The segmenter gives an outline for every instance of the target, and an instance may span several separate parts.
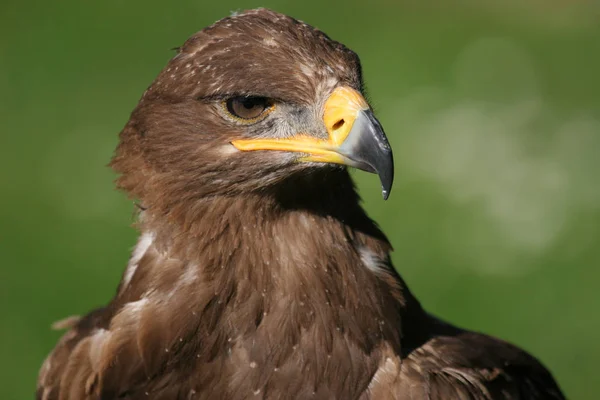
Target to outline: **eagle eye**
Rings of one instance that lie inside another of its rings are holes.
[[[224,103],[227,112],[237,119],[242,120],[242,122],[248,123],[255,122],[264,117],[274,108],[273,102],[269,99],[265,97],[253,96],[241,96],[228,99]]]

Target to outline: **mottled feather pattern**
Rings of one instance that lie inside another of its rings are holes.
[[[550,373],[532,356],[501,340],[457,328],[426,313],[390,263],[391,243],[364,211],[346,168],[336,165],[300,163],[284,152],[239,152],[229,144],[236,138],[286,137],[299,131],[320,138],[328,135],[320,122],[324,101],[335,86],[346,85],[360,92],[364,89],[357,54],[307,24],[269,10],[257,9],[226,18],[190,37],[144,94],[123,130],[111,166],[119,175],[116,186],[141,204],[137,227],[142,232],[116,294],[105,307],[57,325],[68,329],[41,367],[38,383],[37,400],[181,399],[564,399]],[[258,95],[276,99],[280,105],[268,120],[246,125],[227,118],[220,102],[233,95]]]

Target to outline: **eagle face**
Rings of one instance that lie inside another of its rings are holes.
[[[297,176],[323,178],[350,165],[380,175],[384,198],[388,196],[393,177],[392,152],[384,133],[363,96],[360,62],[356,54],[313,27],[268,10],[260,9],[223,19],[188,39],[145,93],[123,132],[112,167],[121,174],[118,185],[143,202],[156,203],[152,196],[172,196],[174,202],[184,197],[195,199],[211,196],[274,191],[284,181]]]

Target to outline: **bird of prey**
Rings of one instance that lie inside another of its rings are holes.
[[[42,365],[37,388],[38,400],[115,399],[562,399],[563,395],[549,372],[530,354],[504,341],[455,327],[425,312],[390,263],[391,243],[361,207],[347,166],[378,173],[387,198],[394,178],[392,152],[383,130],[364,97],[360,61],[354,52],[307,24],[264,8],[228,16],[194,35],[184,43],[142,97],[123,130],[111,166],[118,173],[117,186],[138,202],[141,234],[113,299],[104,307],[58,324],[69,329]]]

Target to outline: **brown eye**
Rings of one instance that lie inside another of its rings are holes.
[[[243,120],[253,120],[260,117],[269,110],[272,109],[273,105],[271,101],[264,97],[235,97],[226,101],[226,107],[228,112],[234,116]]]

